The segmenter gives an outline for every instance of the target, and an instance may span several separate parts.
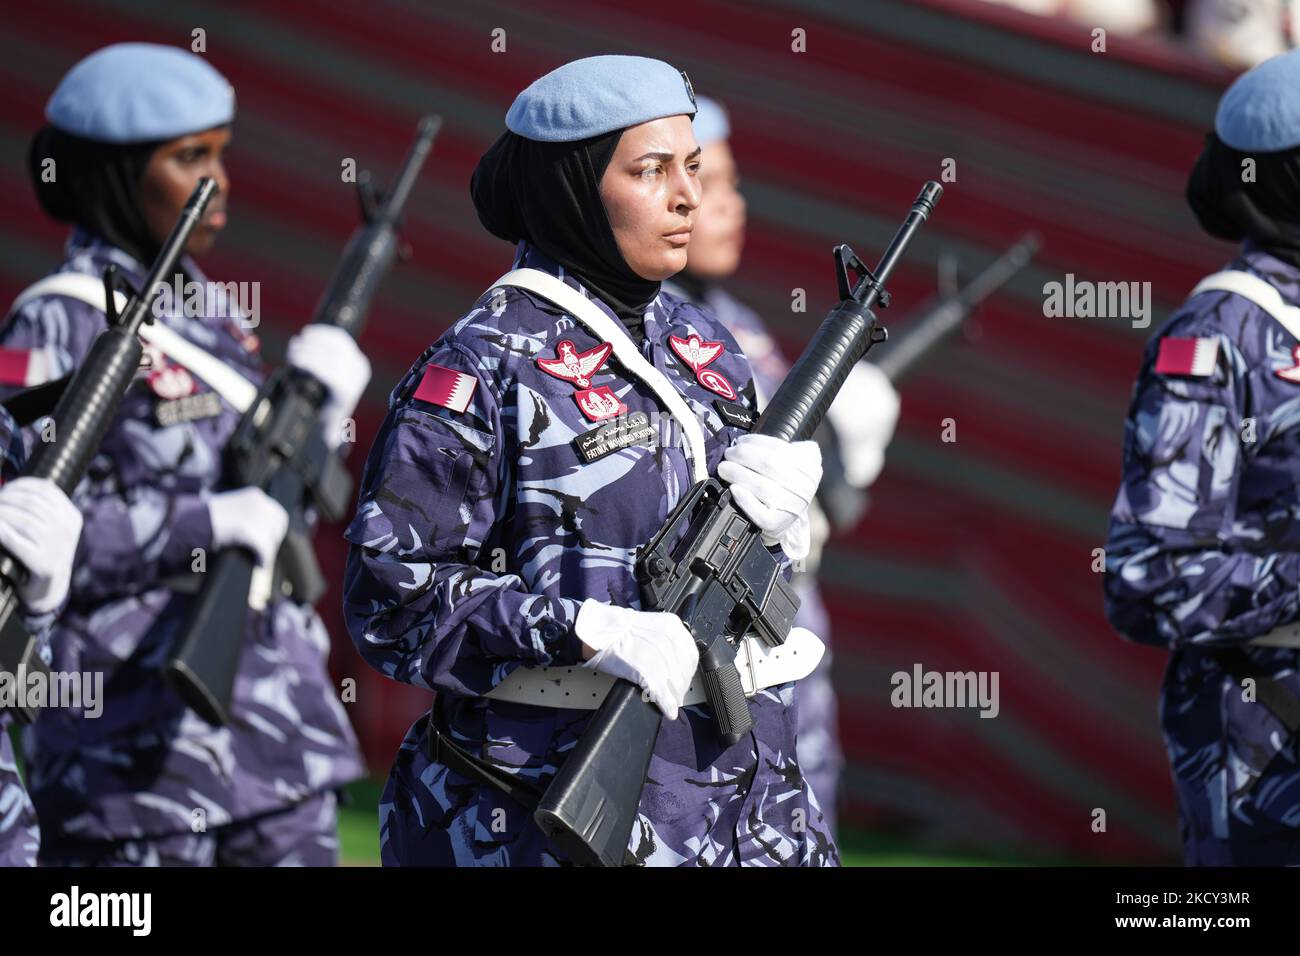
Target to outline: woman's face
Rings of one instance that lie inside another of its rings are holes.
[[[702,150],[700,179],[703,189],[703,198],[698,211],[689,251],[689,272],[703,279],[720,280],[732,275],[738,267],[745,239],[746,215],[746,202],[739,190],[740,178],[726,140],[711,144]]]
[[[690,118],[684,114],[643,123],[625,130],[598,187],[619,249],[631,270],[646,280],[664,280],[685,268],[695,213],[700,204],[699,155]]]
[[[151,156],[142,177],[139,190],[140,210],[151,238],[160,245],[171,232],[186,202],[202,177],[213,177],[219,189],[210,202],[202,219],[189,236],[185,252],[199,257],[211,248],[219,231],[226,224],[229,181],[222,160],[222,154],[231,141],[230,127],[224,126],[164,142]]]

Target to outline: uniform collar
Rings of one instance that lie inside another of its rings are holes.
[[[1274,256],[1263,249],[1249,237],[1243,243],[1237,259],[1228,268],[1243,269],[1255,273],[1275,287],[1284,299],[1290,304],[1300,304],[1300,269]]]
[[[98,267],[95,271],[102,272],[103,266],[111,263],[116,265],[126,279],[134,284],[140,283],[147,275],[148,267],[124,250],[110,243],[97,234],[79,225],[72,230],[65,244],[65,259],[70,262],[80,260],[94,264]],[[180,267],[187,279],[203,283],[207,279],[189,255],[183,255],[180,260]]]
[[[561,279],[566,284],[580,292],[622,328],[626,325],[605,302],[592,294],[575,276],[541,250],[522,239],[518,244],[512,269],[534,268]],[[662,301],[663,287],[651,303],[645,317],[645,334],[647,340],[657,345],[662,332],[668,325],[666,304]]]

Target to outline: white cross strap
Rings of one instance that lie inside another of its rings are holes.
[[[578,320],[597,338],[612,345],[613,354],[626,371],[646,384],[680,425],[685,438],[694,481],[702,481],[708,477],[704,435],[701,426],[682,396],[662,373],[646,360],[620,323],[608,316],[591,300],[567,284],[542,270],[523,268],[510,271],[494,282],[488,291],[501,286],[512,286],[527,289],[548,300]]]
[[[1296,338],[1300,341],[1300,307],[1288,304],[1274,286],[1256,275],[1238,270],[1224,270],[1205,277],[1192,289],[1191,296],[1207,291],[1225,291],[1237,294],[1249,300],[1269,314]]]
[[[138,334],[141,339],[157,348],[168,357],[202,379],[241,415],[250,407],[258,393],[258,388],[238,371],[156,319],[141,325]],[[76,299],[107,313],[103,281],[87,274],[63,272],[42,279],[22,292],[9,310],[15,313],[29,302],[42,296],[57,295]],[[120,313],[127,303],[127,298],[119,291],[115,291],[116,310]]]

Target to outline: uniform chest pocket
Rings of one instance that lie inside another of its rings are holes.
[[[476,507],[489,496],[492,456],[496,443],[496,436],[409,406],[399,412],[377,459],[369,463],[361,507],[345,535],[353,543],[386,551],[395,543],[399,555],[427,548],[445,560],[459,555],[463,548],[477,544],[471,535]]]

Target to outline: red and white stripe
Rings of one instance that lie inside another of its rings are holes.
[[[426,367],[421,381],[414,394],[414,398],[454,410],[461,413],[466,411],[476,388],[477,380],[474,375],[431,364]]]
[[[0,385],[30,387],[42,384],[49,380],[47,357],[42,349],[31,350],[0,348]]]
[[[1189,338],[1170,337],[1161,340],[1155,368],[1155,373],[1201,377],[1210,376],[1215,368],[1219,347],[1219,339],[1204,337]]]

